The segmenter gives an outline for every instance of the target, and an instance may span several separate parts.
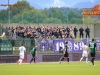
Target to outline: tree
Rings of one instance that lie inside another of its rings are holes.
[[[22,1],[24,0],[20,1],[16,1],[18,2],[14,4],[21,4],[17,6],[16,5],[14,6],[9,6],[7,10],[7,12],[10,8],[10,13],[13,15],[17,15],[17,14],[22,12],[25,8],[26,9],[30,10],[35,8],[31,7],[31,5],[26,1]]]
[[[1,12],[0,10],[0,21],[3,22],[7,23],[8,21],[8,14],[6,10],[2,10]]]
[[[66,7],[56,8],[58,7],[54,8],[46,8],[42,10],[35,9],[35,8],[31,6],[28,2],[24,0],[25,1],[21,0],[23,1],[17,1],[16,5],[17,4],[24,4],[24,6],[15,6],[17,7],[13,6],[8,6],[10,7],[4,10],[1,10],[0,13],[0,22],[4,23],[2,22],[7,23],[8,21],[8,11],[10,8],[10,15],[11,23],[55,23],[53,24],[57,23],[68,24],[66,23],[74,24],[72,23],[76,24],[80,24],[83,23],[82,21],[83,19],[81,14],[82,12],[82,10],[77,8],[70,8]],[[100,19],[99,17],[93,18],[95,17],[85,17],[84,20],[84,23],[91,24],[96,23],[100,23]]]
[[[43,23],[49,24],[47,23],[58,24],[62,24],[61,20],[57,18],[55,18],[51,17],[53,18],[48,18],[43,21]]]
[[[72,23],[70,24],[81,24],[82,23],[82,19],[78,18],[71,18],[70,22]]]
[[[62,23],[67,23],[67,18],[65,14],[62,14],[64,13],[60,10],[57,9],[59,8],[50,8],[49,11],[49,17],[57,18],[61,20]]]
[[[82,23],[82,16],[75,12],[76,11],[71,10],[68,14],[68,16],[70,23],[79,23],[77,22]],[[79,20],[81,21],[78,21]]]
[[[84,24],[99,24],[100,23],[100,19],[96,16],[92,17],[94,16],[87,16],[85,17],[84,18]]]

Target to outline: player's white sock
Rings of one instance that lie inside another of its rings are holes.
[[[20,59],[17,61],[20,62],[22,60]]]
[[[83,57],[79,60],[82,61]]]
[[[86,58],[86,63],[88,63],[88,58]]]
[[[22,58],[20,61],[20,65],[22,62]]]

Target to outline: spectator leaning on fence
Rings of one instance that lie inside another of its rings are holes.
[[[89,39],[90,37],[90,30],[87,25],[87,28],[85,29],[86,35],[86,37],[87,39],[87,35]]]
[[[78,31],[75,25],[74,30],[74,35],[76,39],[77,37],[77,33]]]
[[[80,38],[83,38],[84,34],[83,31],[85,30],[81,27],[79,30],[80,34]]]
[[[55,27],[57,26],[53,27],[44,25],[39,25],[38,27],[34,26],[35,27],[28,26],[30,27],[26,26],[27,27],[19,26],[15,27],[17,28],[11,27],[6,27],[6,28],[9,32],[9,36],[11,36],[10,32],[11,33],[16,34],[16,36],[18,36],[22,38],[59,38],[57,39],[61,38],[65,39],[66,38],[76,38],[77,36],[78,29],[77,29],[75,25],[74,29],[71,25],[70,29],[67,25],[67,27],[63,26],[59,26]],[[79,30],[80,34],[80,38],[84,38],[83,37],[84,33],[83,35],[84,29],[81,27]],[[90,37],[90,29],[87,27],[85,30],[86,34],[86,38],[87,36]]]

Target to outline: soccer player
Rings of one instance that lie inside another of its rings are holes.
[[[35,58],[36,60],[37,54],[36,46],[33,46],[32,50],[29,52],[32,54],[32,58],[30,62],[30,65],[34,59],[34,63],[36,63]]]
[[[21,47],[20,46],[18,52],[19,50],[19,55],[20,57],[17,63],[19,66],[21,64],[24,58],[24,55],[26,51],[26,47],[25,49],[24,45],[23,43]]]
[[[63,61],[66,57],[69,64],[69,55],[68,51],[69,53],[68,46],[68,42],[66,42],[64,53],[64,57],[60,60],[60,64],[62,60]]]
[[[94,65],[95,56],[95,52],[97,49],[96,43],[94,42],[94,38],[92,38],[92,42],[89,43],[90,54],[92,59],[91,60],[90,64]]]
[[[81,62],[84,57],[86,57],[86,63],[88,63],[88,56],[89,50],[88,52],[89,49],[87,45],[86,44],[85,42],[84,45],[82,48],[83,51],[82,56],[79,62]]]

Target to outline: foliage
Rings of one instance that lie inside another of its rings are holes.
[[[84,21],[83,23],[83,18],[81,14],[82,12],[82,10],[77,8],[70,8],[66,7],[56,8],[47,8],[40,10],[36,9],[30,5],[27,1],[21,0],[23,1],[17,1],[16,5],[17,4],[24,4],[24,6],[10,6],[6,9],[4,10],[0,10],[0,23],[8,23],[8,12],[10,9],[10,22],[13,23],[45,23],[49,24],[50,23],[57,24],[61,23],[59,24],[80,24],[84,23],[89,24],[100,23],[99,19],[100,19],[99,17],[93,18],[95,17],[84,17]]]

